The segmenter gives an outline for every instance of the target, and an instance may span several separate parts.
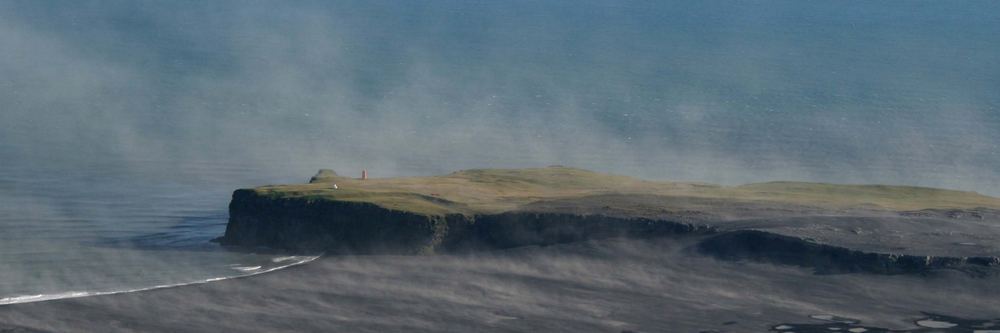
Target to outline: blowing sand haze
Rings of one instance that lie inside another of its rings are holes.
[[[888,332],[994,332],[1000,330],[1000,143],[1000,42],[1000,1],[795,1],[467,0],[250,2],[246,1],[10,1],[0,2],[0,332]]]

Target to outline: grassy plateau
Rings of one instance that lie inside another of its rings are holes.
[[[898,211],[911,211],[929,209],[964,209],[981,208],[1000,209],[1000,199],[971,192],[908,186],[868,185],[848,185],[800,182],[771,182],[732,186],[685,182],[651,181],[560,166],[540,168],[514,169],[484,169],[464,170],[441,176],[388,178],[362,180],[338,175],[330,170],[322,170],[307,184],[265,186],[254,189],[258,194],[275,198],[299,198],[372,203],[385,208],[425,215],[466,214],[490,214],[518,210],[529,204],[554,200],[569,201],[608,195],[623,197],[633,196],[654,197],[664,205],[685,210],[684,203],[695,201],[700,202],[698,209],[706,209],[705,204],[722,206],[739,203],[796,205],[824,209],[856,209]]]

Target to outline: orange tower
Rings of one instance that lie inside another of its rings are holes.
[[[366,169],[363,169],[361,175],[361,179],[363,180],[367,180],[368,178],[368,174]]]

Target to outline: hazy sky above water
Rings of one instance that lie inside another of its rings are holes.
[[[883,1],[324,1],[287,3],[266,1],[5,1],[0,4],[0,154],[5,165],[126,166],[135,161],[237,163],[286,177],[329,166],[348,173],[366,167],[378,176],[440,173],[462,168],[568,165],[653,178],[735,183],[780,179],[911,184],[959,188],[1000,195],[1000,41],[1000,1]]]

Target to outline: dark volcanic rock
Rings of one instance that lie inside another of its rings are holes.
[[[532,245],[545,245],[617,237],[648,237],[710,231],[707,227],[664,220],[552,213],[520,212],[469,216],[458,214],[431,216],[387,209],[374,204],[301,198],[273,198],[260,195],[251,190],[239,190],[234,193],[230,208],[230,220],[224,236],[218,240],[224,245],[237,246],[261,246],[303,252],[424,254],[442,252],[507,248]]]
[[[814,268],[819,273],[842,273],[861,272],[883,274],[925,273],[937,269],[952,268],[979,274],[984,274],[988,268],[1000,267],[1000,257],[945,257],[906,255],[865,252],[831,245],[816,243],[807,239],[756,230],[742,230],[723,233],[700,242],[697,248],[705,253],[724,259],[733,260],[745,259]]]
[[[468,220],[457,219],[457,223],[449,223],[449,232],[442,248],[449,251],[508,248],[533,245],[547,245],[619,237],[639,238],[710,232],[711,229],[690,224],[643,218],[625,218],[600,215],[583,215],[550,213],[513,212],[493,215],[480,215]]]
[[[428,250],[439,236],[440,228],[445,225],[443,220],[405,212],[384,209],[373,204],[340,201],[312,200],[301,198],[273,198],[257,195],[253,190],[236,190],[230,205],[230,219],[224,236],[219,241],[224,245],[247,246],[262,246],[302,252],[345,251],[364,253],[415,253]]]
[[[920,256],[908,248],[905,253],[893,253],[853,243],[867,235],[828,232],[856,225],[916,225],[924,220],[903,221],[844,218],[806,217],[720,224],[721,228],[662,219],[605,215],[579,212],[571,213],[519,211],[487,215],[424,215],[384,208],[371,203],[267,196],[251,190],[239,190],[234,193],[230,208],[230,220],[224,236],[218,240],[228,246],[261,246],[297,252],[375,254],[425,254],[498,249],[537,245],[548,245],[617,237],[640,238],[674,235],[711,235],[696,245],[700,252],[727,260],[748,260],[809,267],[822,274],[862,272],[881,274],[920,274],[939,269],[957,269],[977,275],[992,274],[1000,265],[1000,257],[991,254],[977,255],[955,255],[956,249]],[[807,235],[813,235],[834,243],[819,242]],[[928,244],[927,249],[938,249]],[[854,223],[842,225],[843,221]]]

